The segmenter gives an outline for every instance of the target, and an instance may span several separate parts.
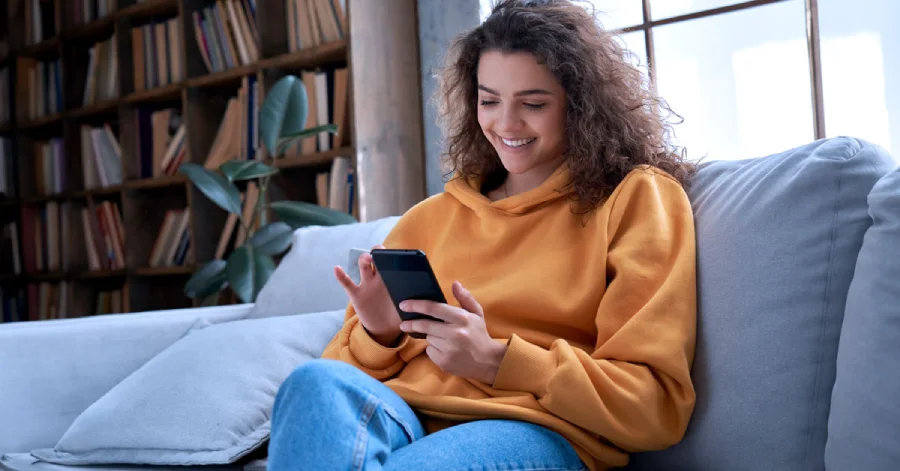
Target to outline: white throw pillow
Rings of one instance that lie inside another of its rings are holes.
[[[335,226],[310,226],[295,231],[291,248],[262,289],[248,318],[256,318],[324,311],[345,308],[349,300],[345,292],[334,277],[333,268],[337,265],[347,267],[350,248],[369,248],[383,242],[400,217],[387,217],[370,222]]]

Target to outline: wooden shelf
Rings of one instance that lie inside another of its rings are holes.
[[[123,277],[127,275],[127,270],[95,270],[93,271],[89,271],[78,274],[76,278],[80,280],[93,280]]]
[[[152,276],[181,276],[192,275],[194,271],[194,267],[190,266],[174,266],[170,267],[143,267],[134,269],[132,272],[135,276],[151,277]]]
[[[90,105],[70,111],[67,117],[70,118],[82,118],[109,113],[116,111],[118,106],[121,104],[122,100],[117,98],[118,99],[108,100]]]
[[[144,90],[130,94],[124,100],[125,103],[133,104],[143,102],[154,102],[175,100],[181,98],[181,92],[184,87],[184,82],[167,85],[147,90]]]
[[[5,207],[12,206],[16,206],[22,203],[23,202],[18,199],[8,199],[0,201],[0,208]]]
[[[36,56],[43,56],[47,55],[60,45],[61,41],[60,37],[58,35],[47,39],[39,43],[27,46],[20,51],[18,55],[31,57]]]
[[[0,126],[0,134],[8,134],[13,132],[14,128],[14,127],[13,123],[9,122],[1,125]]]
[[[26,273],[27,278],[32,281],[61,281],[67,277],[66,273],[59,271],[55,271],[53,272],[44,272]]]
[[[111,185],[113,186],[102,187],[90,189],[85,191],[85,194],[89,196],[106,196],[115,194],[120,193],[123,189],[123,185]]]
[[[345,38],[341,40],[330,42],[317,47],[302,49],[298,51],[262,60],[259,64],[260,69],[291,68],[307,68],[331,62],[336,62],[347,57],[348,51],[348,42]]]
[[[274,161],[274,166],[281,169],[303,167],[321,165],[329,163],[333,161],[335,157],[340,156],[354,157],[356,151],[351,147],[346,147],[338,149],[319,153],[303,155],[287,158],[281,158]]]
[[[64,113],[57,113],[55,114],[41,117],[19,125],[19,129],[24,130],[33,130],[54,125],[60,123],[64,116]]]
[[[161,15],[172,12],[177,12],[178,6],[177,0],[148,0],[120,10],[115,13],[118,18],[131,18],[146,17],[156,15]]]
[[[16,282],[21,280],[22,275],[18,275],[13,273],[0,273],[0,283],[7,283]]]
[[[102,35],[107,32],[111,32],[114,27],[116,21],[117,15],[113,13],[107,15],[102,18],[94,20],[87,24],[80,25],[63,32],[62,37],[66,40],[89,38]]]
[[[172,186],[183,185],[187,182],[186,178],[180,175],[174,175],[170,176],[163,176],[154,178],[135,180],[126,181],[124,185],[125,189],[132,189],[136,190],[141,189],[152,189]]]
[[[74,198],[76,193],[72,192],[64,192],[60,193],[57,193],[37,196],[33,197],[25,198],[22,200],[22,204],[27,205],[42,204],[51,201],[61,201]]]
[[[198,77],[192,78],[187,81],[188,86],[193,87],[215,86],[227,84],[233,82],[238,85],[242,77],[251,75],[258,70],[258,64],[252,64],[241,66],[210,74]]]

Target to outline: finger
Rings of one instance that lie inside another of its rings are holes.
[[[409,333],[413,332],[425,334],[426,336],[438,338],[446,338],[449,334],[449,325],[446,323],[436,321],[421,319],[404,321],[400,324],[401,331]]]
[[[480,317],[484,317],[483,307],[477,301],[471,293],[465,288],[462,285],[459,281],[455,281],[452,286],[452,291],[455,298],[463,309],[479,316]]]
[[[372,247],[372,250],[376,250],[385,249],[385,246],[381,244],[379,244]]]
[[[349,294],[353,294],[358,287],[354,281],[350,277],[340,266],[335,266],[334,271],[337,280],[341,285]]]
[[[446,322],[459,324],[465,321],[466,311],[447,304],[428,300],[421,300],[409,299],[400,302],[400,309],[406,312],[424,314]]]
[[[433,345],[426,346],[426,353],[431,360],[443,370],[443,366],[445,357],[444,353]]]
[[[361,282],[364,283],[371,281],[374,277],[375,273],[373,261],[371,254],[367,253],[362,253],[358,259],[358,263],[360,275]]]

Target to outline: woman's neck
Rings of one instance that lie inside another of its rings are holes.
[[[509,173],[501,186],[504,191],[504,196],[512,196],[526,192],[538,187],[552,175],[563,162],[562,157],[545,163],[526,172],[521,174],[515,174]]]

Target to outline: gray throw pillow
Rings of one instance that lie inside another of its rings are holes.
[[[894,160],[884,150],[853,138],[835,138],[816,142],[775,155],[751,160],[709,162],[697,173],[689,193],[695,215],[698,261],[698,338],[693,374],[698,400],[685,437],[680,443],[664,451],[635,454],[631,469],[702,470],[800,470],[823,469],[831,391],[835,376],[835,363],[846,297],[864,234],[871,224],[866,198],[876,181],[894,167]]]
[[[825,460],[828,469],[894,470],[900,467],[900,377],[900,168],[879,180],[868,196],[869,212],[874,224],[866,232],[856,265],[856,270],[849,289],[837,360],[837,375],[832,395]]]
[[[248,318],[255,318],[339,309],[345,309],[350,299],[335,278],[333,271],[334,266],[347,266],[349,250],[353,247],[367,249],[383,242],[400,217],[386,217],[371,222],[331,226],[312,226],[299,229],[294,232],[292,246],[259,294]]]
[[[69,465],[124,464],[172,465],[208,465],[232,463],[252,451],[268,438],[272,405],[281,383],[296,367],[310,359],[318,357],[342,325],[344,309],[321,313],[235,321],[211,326],[193,331],[150,360],[93,404],[78,417],[54,448],[33,450],[32,456],[47,462]]]

